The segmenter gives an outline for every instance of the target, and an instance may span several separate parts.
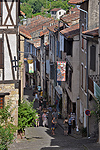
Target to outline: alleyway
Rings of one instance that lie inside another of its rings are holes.
[[[26,128],[25,133],[25,138],[21,139],[16,139],[10,146],[9,150],[100,150],[100,146],[98,143],[97,145],[96,139],[87,139],[86,137],[84,138],[79,138],[72,136],[64,136],[63,131],[63,127],[62,129],[59,123],[55,131],[55,135],[53,136],[51,133],[50,127],[51,119],[51,115],[49,112],[49,128],[43,127],[42,127],[40,123],[40,127],[34,127]],[[32,95],[32,90],[27,89],[25,92],[25,97],[28,97],[28,100],[31,101],[32,101],[34,97]],[[35,102],[34,105],[35,108],[37,108],[39,103]]]
[[[57,134],[54,136],[52,136],[49,128],[41,127],[27,128],[26,131],[26,138],[22,139],[18,139],[17,141],[13,143],[9,149],[10,150],[95,150],[100,150],[100,145],[95,143],[96,141],[94,139],[90,140],[85,139],[87,138],[79,139],[74,138],[71,136],[64,136],[63,134],[63,130],[58,126],[55,132]]]

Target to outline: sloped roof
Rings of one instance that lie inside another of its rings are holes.
[[[40,36],[46,35],[50,33],[49,32],[48,29],[46,29],[40,32]]]
[[[37,39],[28,40],[26,41],[32,44],[37,48],[40,47],[41,42],[41,38],[35,38]]]
[[[67,3],[72,4],[80,4],[89,0],[71,0]]]
[[[55,8],[51,10],[49,11],[57,11],[63,9],[61,8]]]
[[[76,11],[80,12],[80,11],[76,6],[75,8],[71,7],[72,8],[68,11],[74,12],[78,12]]]
[[[80,11],[70,14],[67,14],[61,17],[61,20],[64,22],[69,23],[74,20],[76,20],[80,18]]]
[[[95,28],[91,30],[83,31],[82,34],[86,35],[95,36],[99,36],[99,27],[98,27],[96,28]]]
[[[74,24],[76,25],[73,25],[70,27],[60,31],[62,35],[63,34],[65,37],[70,38],[74,37],[74,36],[79,34],[80,33],[79,24]]]
[[[51,26],[47,28],[49,30],[55,33],[57,30],[55,29],[58,29],[58,24]],[[60,27],[64,26],[63,25],[63,23],[60,23]]]
[[[26,29],[25,26],[19,26],[19,33],[26,37],[27,38],[31,39],[32,38],[30,34]]]

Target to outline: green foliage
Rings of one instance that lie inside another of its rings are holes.
[[[98,122],[100,119],[100,97],[97,97],[97,100],[95,100],[96,104],[94,107],[94,110],[91,111],[91,115],[95,115],[95,116],[97,119]]]
[[[13,125],[12,121],[13,123],[13,116],[12,118],[11,114],[13,110],[11,110],[11,103],[10,105],[9,101],[7,105],[2,108],[4,109],[0,109],[0,150],[5,150],[6,149],[7,150],[9,144],[11,144],[13,139],[14,139],[14,134],[17,129],[18,128],[14,125]]]
[[[29,127],[33,126],[33,123],[35,123],[36,115],[36,111],[37,110],[33,109],[33,103],[35,102],[29,102],[24,100],[20,105],[18,109],[18,126],[19,130],[23,131],[25,127]]]
[[[25,14],[27,18],[30,18],[35,15],[32,14],[36,14],[42,12],[42,8],[44,8],[45,11],[45,15],[46,17],[50,17],[50,14],[47,14],[46,12],[50,12],[51,9],[56,8],[61,8],[67,11],[68,10],[70,6],[67,4],[69,0],[62,0],[64,1],[60,0],[55,1],[53,0],[21,0],[21,6],[20,4],[21,12],[22,10]],[[41,15],[43,15],[42,13]]]

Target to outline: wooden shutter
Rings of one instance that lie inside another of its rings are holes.
[[[68,53],[67,52],[67,41],[64,37],[64,52]]]
[[[70,68],[69,73],[69,88],[71,92],[72,82],[72,70]]]
[[[3,67],[3,53],[2,49],[3,49],[2,39],[0,39],[0,69],[4,68]]]
[[[84,39],[82,37],[82,49],[84,49]],[[82,25],[82,33],[84,30],[84,25]]]
[[[83,89],[83,65],[81,65],[81,86]]]
[[[0,97],[0,109],[3,109],[4,103],[4,97]]]
[[[66,81],[68,81],[68,63],[66,63]]]
[[[90,45],[90,70],[91,68],[94,72],[96,68],[96,48],[93,44],[91,47]]]

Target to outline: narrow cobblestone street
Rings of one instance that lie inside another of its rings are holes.
[[[95,150],[100,150],[100,145],[95,143],[96,142],[95,139],[93,139],[87,140],[87,138],[83,138],[77,139],[71,136],[64,136],[63,134],[63,130],[58,126],[55,132],[56,135],[52,136],[49,128],[41,127],[35,127],[27,128],[26,131],[26,138],[22,139],[17,139],[16,142],[13,143],[9,149],[10,150],[94,150],[94,146],[95,148]]]
[[[100,145],[98,144],[96,139],[94,138],[87,139],[87,137],[82,138],[81,136],[73,136],[73,134],[69,136],[64,136],[63,131],[62,124],[60,124],[60,121],[63,121],[58,119],[58,123],[59,122],[55,131],[55,135],[53,136],[51,133],[50,126],[51,128],[51,112],[50,114],[49,112],[48,117],[49,128],[43,127],[42,126],[42,119],[39,127],[34,127],[26,128],[25,131],[25,138],[22,139],[18,138],[11,144],[9,150],[100,150]],[[26,89],[25,92],[25,97],[27,100],[27,96],[29,101],[32,101],[34,98],[32,94],[32,90]],[[34,104],[34,108],[36,108],[38,107],[38,103],[37,100]],[[42,116],[42,111],[41,114]]]

